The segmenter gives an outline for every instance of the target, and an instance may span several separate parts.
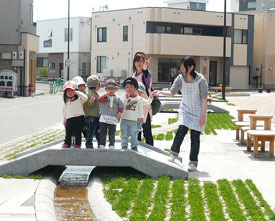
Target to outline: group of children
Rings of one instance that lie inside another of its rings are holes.
[[[86,148],[93,148],[93,139],[95,136],[98,143],[98,148],[104,149],[106,145],[106,138],[108,133],[109,141],[109,149],[115,149],[115,140],[116,126],[120,121],[121,139],[121,143],[122,149],[127,149],[129,140],[130,138],[131,148],[132,150],[137,151],[138,141],[138,132],[142,130],[143,118],[143,105],[147,105],[151,104],[153,98],[157,94],[153,92],[147,100],[141,97],[144,92],[145,94],[145,86],[132,77],[127,78],[123,83],[126,92],[124,100],[115,95],[118,89],[117,83],[112,79],[107,80],[105,84],[106,93],[100,97],[98,93],[100,89],[100,78],[96,75],[92,75],[87,78],[87,84],[88,90],[86,90],[86,84],[80,76],[75,77],[72,81],[67,81],[64,85],[64,124],[66,132],[63,148],[71,148],[72,137],[75,137],[74,146],[76,148],[81,148],[81,136],[83,132],[86,142]]]

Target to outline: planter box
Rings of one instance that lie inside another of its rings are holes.
[[[271,93],[272,91],[272,89],[271,88],[267,88],[266,91],[267,93]]]
[[[258,88],[258,93],[262,93],[263,92],[263,88]]]

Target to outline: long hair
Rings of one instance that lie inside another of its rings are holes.
[[[196,78],[197,74],[195,71],[196,65],[194,59],[191,57],[186,58],[181,60],[181,65],[185,65],[184,66],[186,70],[187,73],[188,71],[191,67],[192,66],[193,66],[193,70],[190,73],[191,77],[194,79]]]
[[[141,59],[144,63],[147,58],[146,54],[143,52],[137,52],[134,57],[133,62],[133,72],[135,73],[137,70],[135,64],[135,62],[141,61]]]

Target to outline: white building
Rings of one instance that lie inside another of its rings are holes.
[[[40,36],[38,60],[38,67],[48,63],[49,69],[48,78],[55,78],[64,77],[64,79],[67,79],[67,69],[64,64],[66,64],[67,57],[68,33],[68,22],[67,18],[58,19],[42,20],[37,22],[37,34]],[[91,19],[87,17],[74,17],[70,19],[70,31],[71,29],[70,38],[70,67],[69,78],[71,79],[75,76],[81,76],[85,78],[90,75],[90,52],[91,54],[90,35]],[[44,62],[43,60],[48,58],[48,62]]]
[[[206,0],[168,0],[164,2],[167,3],[168,7],[173,8],[187,9],[194,10],[198,10],[205,11],[206,9],[206,4],[210,1]]]

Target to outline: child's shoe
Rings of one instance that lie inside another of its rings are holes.
[[[167,160],[170,162],[174,162],[174,161],[176,158],[176,156],[172,154],[171,153]]]
[[[130,148],[134,151],[137,151],[137,147],[132,147]]]
[[[197,165],[194,163],[190,162],[189,164],[188,171],[191,172],[195,172],[197,169]]]
[[[115,146],[109,146],[109,149],[115,149]]]
[[[104,145],[100,145],[99,148],[100,150],[104,150],[105,148],[105,146]]]
[[[123,145],[122,150],[127,150],[127,148],[128,147],[124,146]]]
[[[81,146],[76,144],[75,143],[74,148],[81,148]]]
[[[66,144],[64,144],[63,143],[62,148],[70,148],[70,145]]]

